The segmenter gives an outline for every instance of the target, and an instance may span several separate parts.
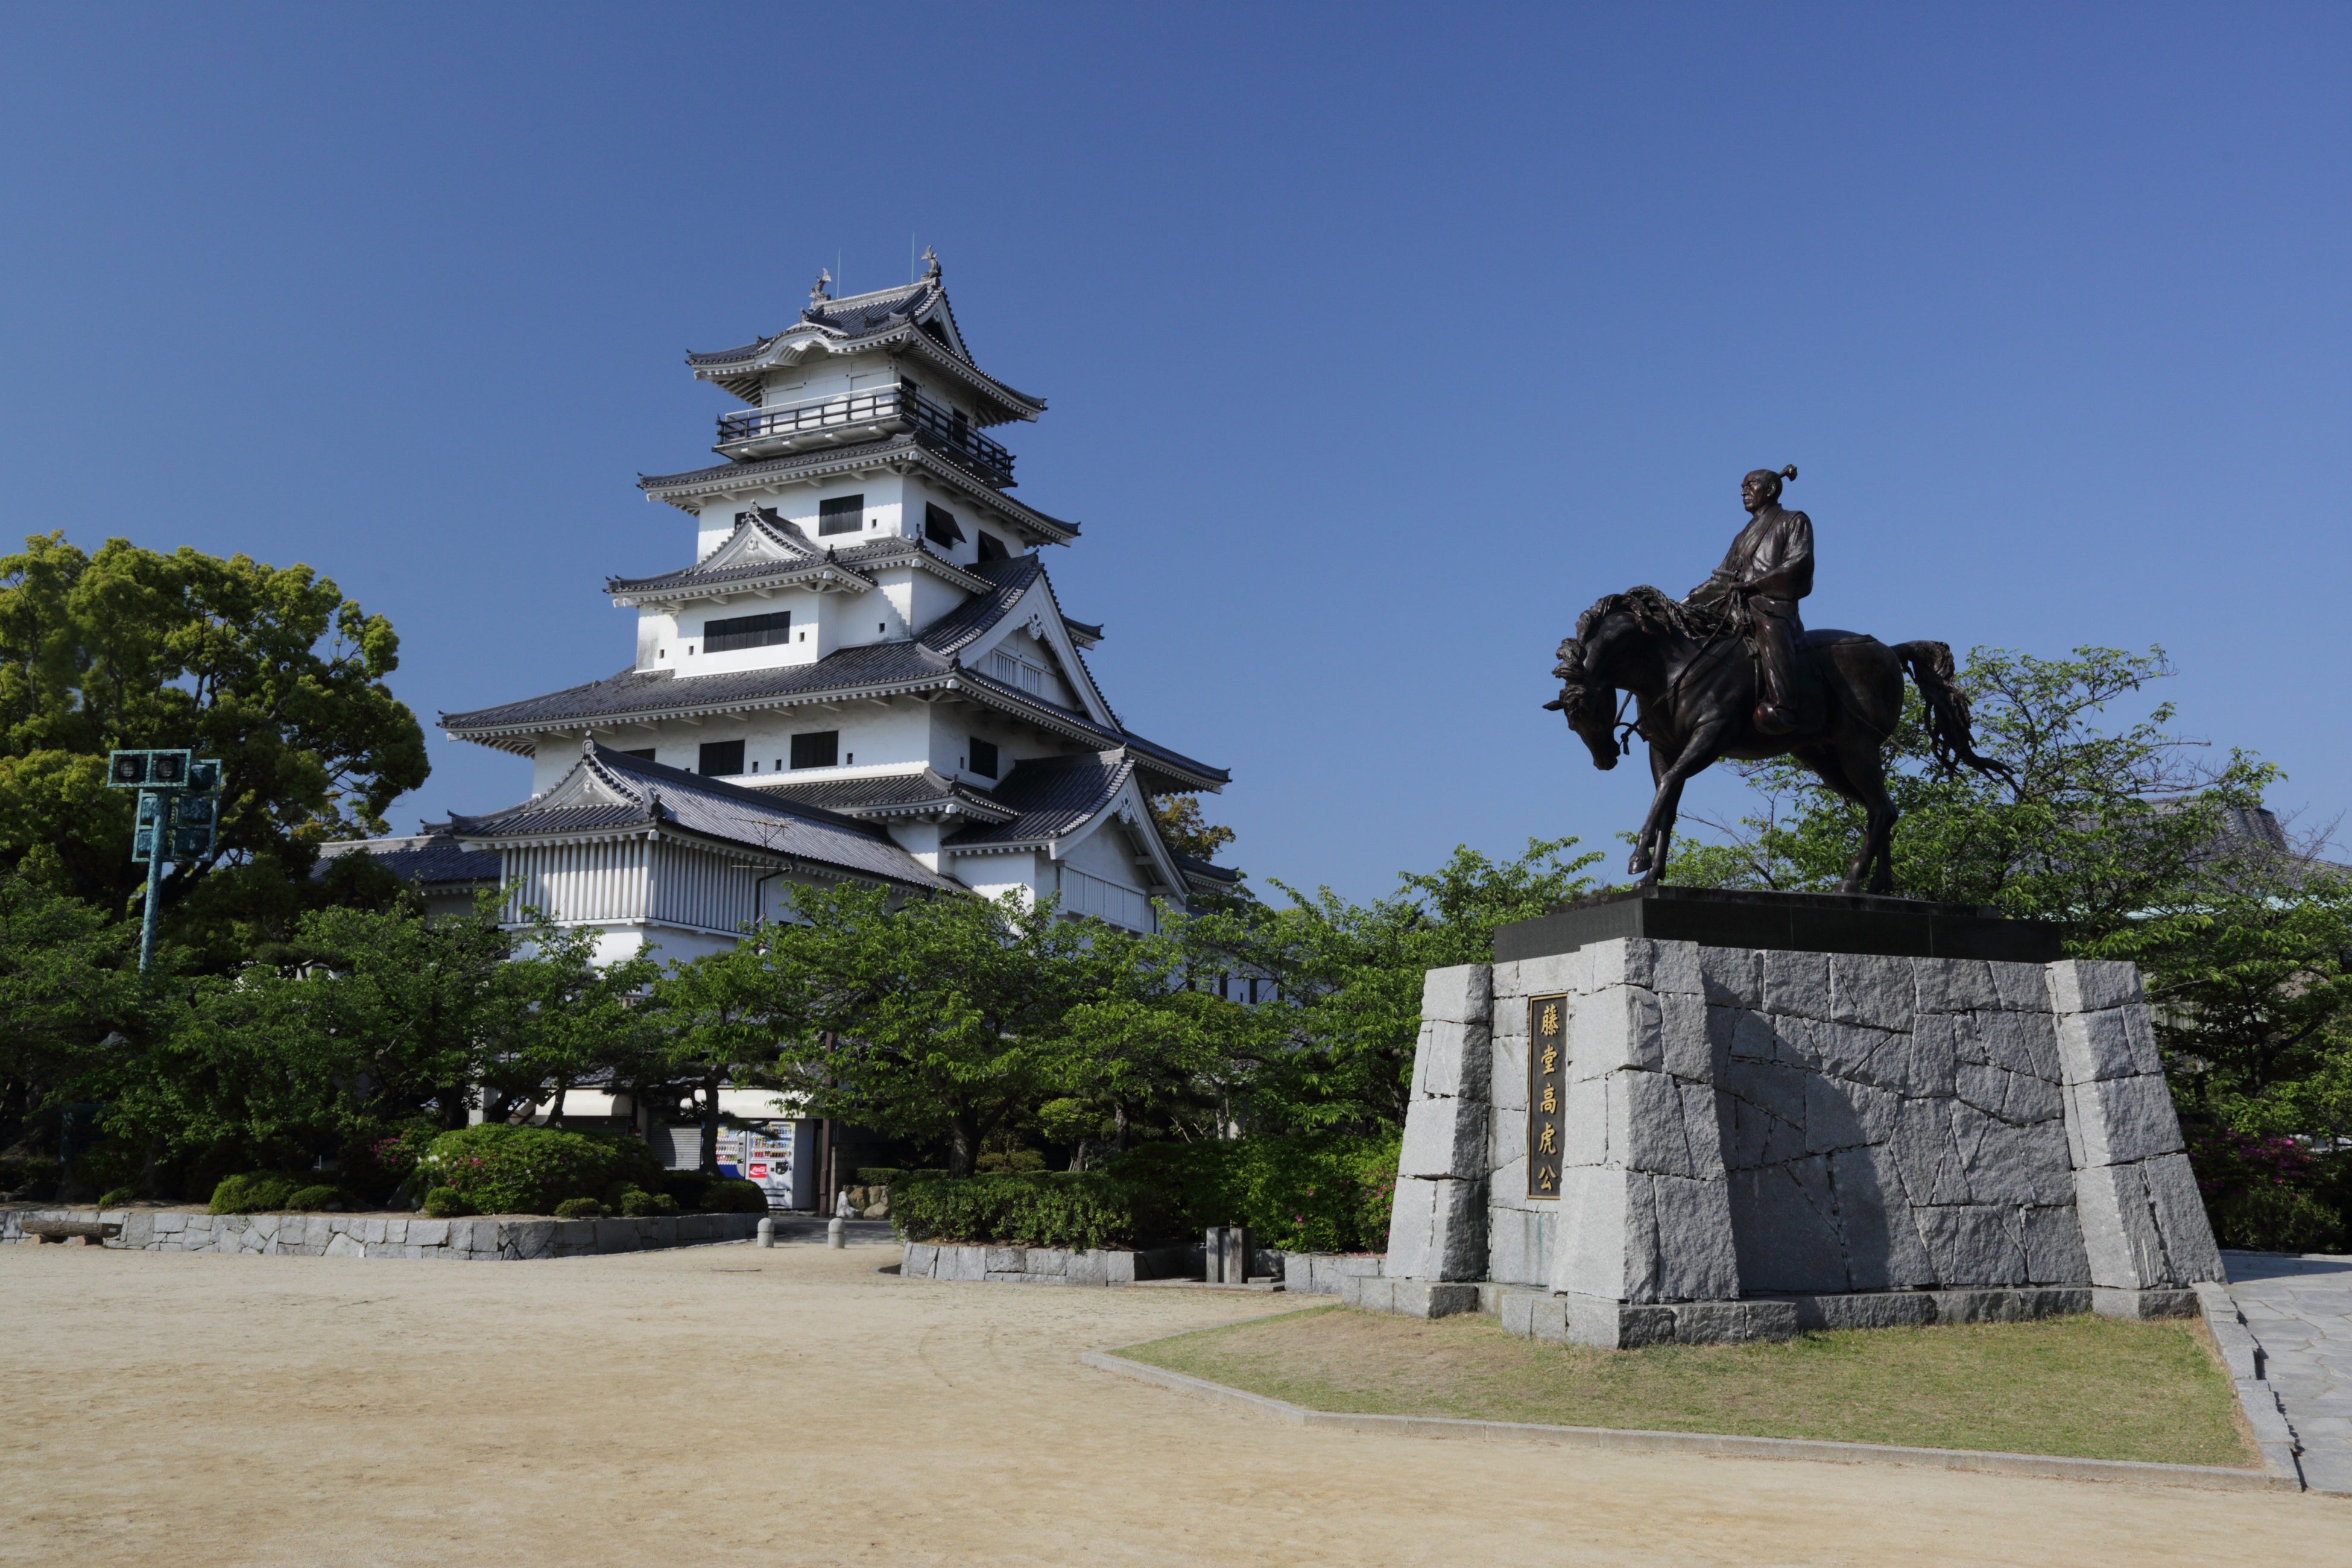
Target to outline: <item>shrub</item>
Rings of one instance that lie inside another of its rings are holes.
[[[292,1176],[264,1172],[226,1176],[215,1187],[207,1208],[215,1215],[247,1214],[289,1209],[295,1193],[306,1184]]]
[[[1147,1144],[1106,1161],[1106,1171],[1159,1194],[1170,1210],[1172,1230],[1189,1238],[1210,1226],[1238,1222],[1251,1226],[1258,1245],[1295,1251],[1331,1252],[1381,1251],[1386,1246],[1398,1154],[1397,1139],[1329,1135]]]
[[[640,1188],[629,1187],[623,1192],[619,1207],[623,1215],[629,1217],[642,1217],[677,1214],[680,1208],[677,1199],[667,1193],[650,1194]]]
[[[543,1128],[486,1124],[438,1134],[419,1162],[418,1172],[435,1186],[451,1186],[478,1212],[550,1214],[565,1199],[599,1196],[621,1181],[646,1186],[660,1181],[660,1169],[643,1141],[620,1135],[570,1132]]]
[[[1083,1248],[1135,1247],[1169,1236],[1171,1214],[1162,1197],[1150,1188],[1104,1173],[1049,1173],[1040,1172],[951,1177],[942,1174],[903,1175],[891,1188],[891,1215],[898,1232],[908,1239]]]
[[[556,1205],[553,1212],[556,1218],[568,1220],[572,1219],[603,1217],[609,1213],[605,1205],[596,1199],[584,1197],[575,1197],[563,1200]]]
[[[975,1170],[984,1173],[1016,1173],[1041,1171],[1046,1166],[1044,1155],[1034,1150],[1017,1149],[1009,1151],[985,1151],[975,1160]]]
[[[2214,1130],[2198,1132],[2189,1139],[2189,1154],[2218,1241],[2224,1247],[2293,1253],[2339,1246],[2345,1235],[2346,1213],[2329,1201],[2336,1171],[2299,1139]]]
[[[325,1184],[313,1184],[298,1189],[290,1194],[285,1206],[289,1209],[302,1211],[320,1211],[335,1206],[341,1199],[341,1194],[336,1187]]]
[[[415,1118],[347,1141],[340,1154],[339,1167],[344,1185],[371,1203],[385,1203],[416,1171],[418,1163],[443,1129],[429,1118]]]
[[[422,1205],[423,1213],[433,1218],[462,1217],[478,1212],[453,1186],[434,1186],[426,1193]]]
[[[665,1171],[657,1184],[646,1184],[646,1191],[656,1191],[671,1199],[683,1212],[701,1212],[701,1196],[714,1179],[697,1170]]]
[[[755,1183],[740,1179],[722,1179],[709,1183],[702,1194],[698,1206],[701,1213],[768,1213],[769,1205],[765,1191]]]
[[[110,1208],[122,1206],[135,1200],[137,1195],[136,1189],[125,1186],[114,1188],[100,1195],[98,1205],[102,1208]]]
[[[919,1173],[896,1168],[861,1167],[855,1170],[855,1184],[868,1186],[888,1186],[898,1178]]]

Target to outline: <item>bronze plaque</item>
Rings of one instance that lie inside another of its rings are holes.
[[[1528,1091],[1527,1122],[1528,1155],[1528,1194],[1530,1198],[1557,1199],[1559,1195],[1562,1131],[1567,1062],[1566,1032],[1569,1001],[1566,995],[1533,996],[1528,1003]]]

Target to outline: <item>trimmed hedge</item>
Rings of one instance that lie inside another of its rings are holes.
[[[293,1206],[292,1200],[299,1189],[308,1184],[295,1177],[268,1172],[228,1175],[216,1184],[207,1207],[215,1215],[249,1214],[286,1210]]]
[[[1300,1252],[1385,1251],[1398,1158],[1397,1139],[1328,1136],[1147,1144],[1112,1157],[1097,1172],[979,1174],[957,1179],[939,1173],[896,1173],[890,1186],[891,1216],[900,1237],[913,1240],[1077,1247],[1128,1247],[1197,1238],[1208,1226],[1239,1222],[1251,1226],[1260,1246]]]
[[[418,1163],[419,1182],[436,1191],[446,1187],[475,1212],[488,1214],[551,1214],[568,1198],[602,1199],[626,1188],[658,1189],[664,1174],[644,1141],[620,1134],[587,1133],[492,1123],[441,1133]]]
[[[1304,1252],[1379,1252],[1386,1249],[1399,1148],[1398,1139],[1325,1136],[1145,1144],[1106,1161],[1107,1172],[1160,1194],[1171,1211],[1175,1234],[1191,1240],[1212,1225],[1249,1224],[1259,1246]]]
[[[891,1219],[898,1234],[908,1240],[963,1243],[998,1243],[1069,1248],[1129,1247],[1155,1240],[1169,1233],[1168,1207],[1157,1193],[1100,1172],[1060,1173],[1035,1172],[952,1177],[942,1174],[903,1175],[891,1184]]]
[[[713,1181],[703,1191],[697,1205],[698,1212],[765,1214],[770,1211],[766,1191],[756,1184],[747,1180],[729,1178]]]

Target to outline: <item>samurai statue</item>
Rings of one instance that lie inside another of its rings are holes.
[[[1793,464],[1777,472],[1760,468],[1744,476],[1741,500],[1751,516],[1710,578],[1686,595],[1684,604],[1715,613],[1744,634],[1759,669],[1758,700],[1752,718],[1757,731],[1772,736],[1807,733],[1821,727],[1822,702],[1798,605],[1812,590],[1814,564],[1812,529],[1808,514],[1779,505],[1784,481],[1798,477]]]

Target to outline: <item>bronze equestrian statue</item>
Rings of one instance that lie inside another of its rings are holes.
[[[1796,478],[1795,467],[1747,474],[1741,498],[1751,516],[1715,574],[1680,603],[1648,585],[1605,596],[1585,613],[1558,651],[1561,695],[1545,707],[1561,710],[1601,769],[1612,769],[1635,732],[1648,742],[1655,793],[1627,867],[1645,885],[1657,883],[1665,866],[1683,786],[1690,777],[1722,757],[1751,761],[1788,755],[1868,814],[1863,843],[1841,884],[1842,892],[1892,892],[1891,836],[1897,814],[1885,790],[1883,749],[1902,714],[1902,675],[1907,668],[1925,701],[1937,762],[2012,778],[2006,765],[1974,752],[1967,697],[1951,683],[1955,664],[1946,643],[1916,640],[1891,647],[1864,634],[1803,627],[1797,606],[1813,585],[1813,542],[1810,518],[1779,505],[1783,482]],[[1619,691],[1637,705],[1633,722],[1620,723]]]

